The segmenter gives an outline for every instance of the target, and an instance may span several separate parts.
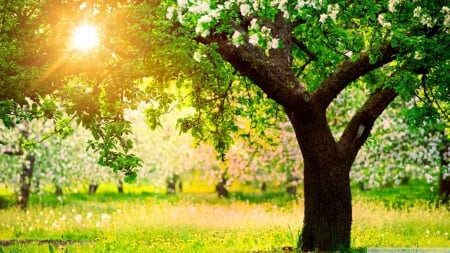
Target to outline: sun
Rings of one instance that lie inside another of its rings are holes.
[[[75,29],[72,35],[72,39],[73,47],[76,49],[83,51],[87,51],[92,49],[98,46],[99,44],[99,39],[97,30],[95,26],[88,24],[84,23],[86,24],[82,24]]]

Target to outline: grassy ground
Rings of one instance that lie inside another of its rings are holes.
[[[119,195],[115,193],[105,192],[92,196],[81,193],[69,194],[62,205],[51,195],[33,199],[31,207],[25,212],[12,208],[0,210],[0,239],[5,244],[11,240],[19,240],[14,244],[0,247],[0,252],[284,252],[280,249],[286,246],[295,246],[299,230],[302,224],[303,206],[302,199],[294,200],[278,193],[269,193],[265,195],[254,193],[236,193],[231,200],[218,199],[214,193],[186,193],[173,196],[143,192],[132,191],[126,194]],[[447,206],[438,206],[422,185],[366,192],[354,191],[353,214],[352,246],[355,250],[362,251],[368,247],[450,247],[450,212]]]

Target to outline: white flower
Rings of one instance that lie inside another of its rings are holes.
[[[261,33],[265,35],[266,36],[270,36],[271,30],[271,29],[265,26],[264,25],[261,29]]]
[[[421,16],[421,12],[422,10],[421,6],[417,6],[414,10],[413,12],[413,16],[419,18]]]
[[[175,8],[172,6],[167,9],[166,18],[168,19],[172,19],[175,11]]]
[[[195,53],[194,51],[193,59],[198,62],[201,62],[201,60],[203,57],[203,55],[197,51]]]
[[[328,15],[326,14],[321,14],[320,17],[319,22],[323,24],[324,22],[325,24],[325,22],[328,17]]]
[[[404,0],[389,0],[388,6],[388,10],[393,13],[394,12],[398,11],[397,10],[396,6],[400,4],[402,4],[400,3]]]
[[[251,10],[251,6],[248,4],[242,4],[240,7],[240,11],[241,13],[244,17],[249,15]]]
[[[249,43],[253,45],[257,45],[259,41],[259,36],[257,34],[253,34],[251,35],[250,35],[249,39]]]
[[[235,31],[232,36],[232,41],[233,45],[238,46],[239,46],[243,43],[242,39],[242,35],[239,31]]]
[[[250,29],[255,30],[259,30],[259,27],[260,29],[258,22],[257,24],[257,20],[258,19],[254,18],[250,21]]]
[[[268,48],[277,49],[278,49],[280,45],[279,44],[279,39],[277,38],[273,38],[269,44],[268,42]]]
[[[205,15],[201,17],[198,22],[201,23],[210,23],[212,21],[212,17],[208,15]]]
[[[328,8],[328,13],[330,18],[334,21],[336,20],[337,16],[337,15],[339,12],[340,8],[338,4],[332,4],[334,5],[329,5]]]
[[[443,26],[447,28],[450,28],[450,8],[446,6],[444,6],[441,11],[444,15],[444,17]],[[447,29],[447,33],[448,31],[449,33],[450,29]]]
[[[384,14],[380,14],[377,19],[379,23],[382,27],[388,28],[391,27],[391,23],[386,21],[385,19],[385,15]]]
[[[187,0],[177,0],[177,4],[178,6],[183,8],[186,7],[187,3]]]
[[[205,13],[209,13],[211,11],[209,3],[205,2],[203,2],[199,4],[194,6],[189,7],[189,11],[195,14]]]

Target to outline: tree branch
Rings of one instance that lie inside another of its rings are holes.
[[[302,42],[293,36],[291,37],[292,41],[294,44],[296,46],[308,56],[310,60],[315,60],[317,59],[317,55],[308,49],[306,45]]]
[[[365,103],[352,118],[344,131],[338,143],[338,146],[342,153],[355,156],[360,148],[368,138],[375,121],[387,107],[395,98],[397,94],[392,88],[381,88],[374,91]]]
[[[281,105],[292,109],[298,111],[304,110],[306,112],[311,99],[310,94],[306,91],[305,86],[298,81],[291,69],[291,60],[290,50],[282,49],[271,49],[267,55],[265,50],[248,42],[240,46],[236,46],[229,40],[225,34],[212,33],[211,37],[205,38],[197,38],[197,42],[204,44],[217,44],[219,53],[225,61],[229,62],[240,74],[249,78],[266,93],[268,97],[274,100]],[[237,24],[234,24],[234,28],[242,34],[247,42],[248,41],[248,36],[244,29]],[[286,38],[284,34],[276,34],[281,38]],[[284,32],[291,31],[287,28]]]
[[[368,53],[361,53],[358,60],[354,62],[350,58],[341,63],[339,67],[327,78],[323,82],[313,95],[314,100],[321,104],[325,109],[329,105],[336,96],[351,82],[356,80],[360,77],[392,61],[395,57],[397,50],[391,46],[390,42],[385,42],[380,48],[381,58],[373,64],[370,63],[370,58]]]
[[[4,150],[2,153],[2,154],[10,156],[19,156],[24,154],[23,150],[21,149],[19,150]]]

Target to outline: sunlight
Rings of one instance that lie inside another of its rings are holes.
[[[93,25],[87,24],[83,24],[79,26],[78,26],[73,33],[72,39],[73,45],[74,48],[83,51],[87,51],[92,49],[99,45],[99,41],[98,34],[96,29]]]

